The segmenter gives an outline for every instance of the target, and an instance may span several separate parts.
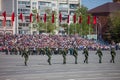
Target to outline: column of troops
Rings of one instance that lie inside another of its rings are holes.
[[[36,48],[38,49],[35,48],[31,50],[32,49],[25,47],[21,47],[23,48],[13,48],[10,52],[9,50],[10,54],[17,54],[19,52],[20,55],[24,58],[24,62],[25,66],[27,66],[27,62],[29,58],[29,55],[37,54],[35,55],[39,54],[48,56],[48,60],[46,61],[50,64],[48,65],[51,65],[51,59],[53,52],[54,54],[58,54],[62,55],[63,59],[63,64],[66,64],[66,57],[68,53],[69,50],[71,56],[72,55],[73,55],[75,59],[75,64],[79,63],[77,62],[78,56],[78,49],[76,47],[72,48],[67,49],[69,48],[58,48],[58,50],[57,50],[54,48],[47,47],[43,48]],[[84,63],[88,63],[88,60],[89,52],[87,47],[84,47],[82,54],[85,56]],[[114,48],[111,48],[110,52],[111,56],[111,60],[110,61],[111,63],[115,63],[114,59],[115,60],[116,53]],[[99,63],[102,63],[102,58],[103,54],[101,48],[98,48],[95,54],[98,55],[99,59]],[[6,54],[8,54],[8,50],[6,48],[5,52],[6,50]]]

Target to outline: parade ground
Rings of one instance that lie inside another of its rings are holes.
[[[120,51],[115,51],[117,52],[116,54],[115,63],[110,63],[111,55],[110,56],[110,51],[103,51],[103,55],[102,62],[100,65],[98,62],[99,60],[97,55],[95,55],[95,52],[97,51],[90,51],[89,53],[88,64],[85,64],[83,63],[84,59],[84,55],[81,53],[84,51],[80,51],[78,57],[78,64],[74,64],[74,57],[68,54],[67,57],[66,64],[62,64],[63,60],[63,59],[62,55],[52,55],[52,62],[51,60],[52,65],[49,65],[47,62],[47,58],[49,58],[45,55],[30,55],[28,63],[28,66],[24,66],[24,58],[21,57],[21,55],[5,55],[4,53],[0,53],[0,80],[120,80]]]

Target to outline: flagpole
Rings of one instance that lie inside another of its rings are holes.
[[[32,36],[32,22],[30,22],[30,33]],[[32,13],[31,6],[30,8],[30,15]],[[31,0],[30,1],[30,7],[31,5]]]
[[[14,32],[12,33],[15,34],[15,33],[14,29],[15,31],[14,20],[12,23],[12,28]],[[12,12],[13,14],[14,10],[14,0],[13,0],[13,4],[12,9],[13,7]],[[13,16],[12,15],[12,17],[13,17]]]
[[[90,16],[88,14],[88,20],[87,24],[88,22],[89,32],[89,37],[90,35]]]
[[[89,36],[90,34],[90,26],[88,24],[89,30]]]
[[[17,10],[16,19],[17,24],[16,22],[16,29],[15,27],[16,31],[15,33],[18,34],[18,16],[19,18],[18,11],[18,1],[16,1],[17,6]]]
[[[98,35],[97,32],[98,33],[97,29],[97,25],[95,23],[96,31],[96,36]],[[97,36],[96,39],[97,41]]]
[[[80,33],[82,37],[82,24],[80,24],[81,33]]]
[[[45,22],[46,28],[46,34],[47,32],[47,22]]]
[[[68,24],[68,36],[69,34],[69,22]]]
[[[75,29],[74,27],[75,31],[74,29],[74,36],[76,33],[76,22],[75,24]]]

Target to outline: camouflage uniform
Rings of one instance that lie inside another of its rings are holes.
[[[21,56],[24,57],[25,61],[24,62],[25,66],[27,66],[27,63],[29,56],[27,48],[24,48]]]
[[[103,54],[102,53],[101,49],[99,48],[96,53],[97,56],[98,54],[99,59],[99,63],[102,63],[102,60],[101,62]]]
[[[77,59],[78,53],[75,47],[73,50],[73,55],[75,58],[75,64],[77,64]]]
[[[112,63],[116,63],[114,61],[116,54],[115,50],[112,48],[110,54],[111,52],[111,59],[110,62]]]
[[[83,52],[83,53],[85,56],[85,58],[84,63],[88,63],[88,59],[89,53],[88,55],[88,50],[85,48]]]
[[[47,57],[48,55],[48,60],[46,61],[50,64],[48,65],[51,65],[51,53],[50,48],[46,47],[45,50]]]
[[[63,64],[66,64],[66,60],[67,50],[64,48],[61,52],[61,53],[63,57]]]

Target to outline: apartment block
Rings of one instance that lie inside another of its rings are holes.
[[[6,31],[8,27],[7,26],[7,25],[10,26],[13,33],[14,34],[32,34],[30,28],[31,24],[29,18],[29,16],[32,11],[33,10],[37,10],[38,14],[42,17],[45,13],[46,8],[47,9],[50,9],[51,11],[55,11],[57,12],[57,16],[58,17],[60,12],[62,13],[62,17],[63,21],[67,19],[67,15],[71,15],[72,16],[80,3],[79,2],[81,1],[77,0],[0,0],[0,31],[4,30],[5,33],[5,29]],[[6,11],[7,15],[5,16],[7,16],[6,21],[6,25],[4,28],[2,25],[3,18],[2,13],[3,12]],[[15,14],[15,20],[14,25],[11,25],[10,18],[13,11]],[[23,19],[24,18],[22,22],[19,18],[20,13],[24,14],[23,15]],[[59,28],[59,22],[58,18],[57,18],[56,23],[56,24]]]

